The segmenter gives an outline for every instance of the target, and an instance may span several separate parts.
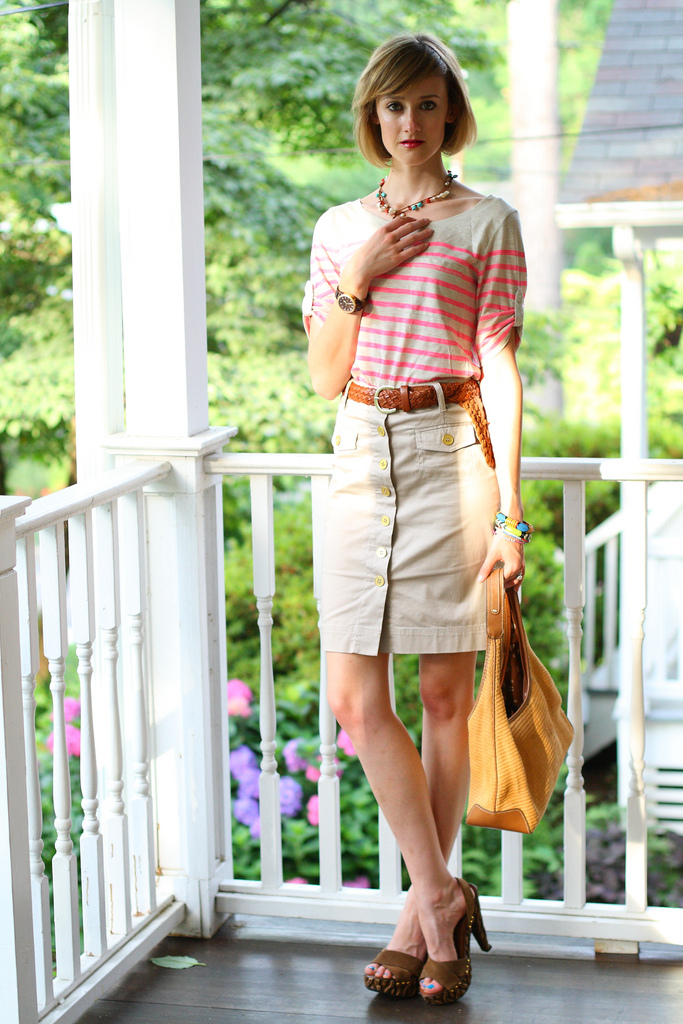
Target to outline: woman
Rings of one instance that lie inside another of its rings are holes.
[[[309,367],[314,390],[330,400],[342,394],[333,439],[335,455],[326,526],[322,618],[323,647],[327,652],[329,702],[339,723],[351,737],[372,788],[399,845],[412,883],[391,941],[365,970],[366,987],[397,998],[420,994],[429,1003],[452,1002],[466,992],[470,980],[469,941],[472,929],[483,948],[488,948],[474,887],[451,876],[446,865],[464,812],[469,776],[467,717],[472,707],[476,651],[486,646],[484,580],[496,563],[504,562],[506,585],[519,587],[523,574],[523,513],[520,490],[521,384],[515,357],[522,321],[525,269],[517,213],[503,201],[465,188],[445,169],[442,153],[456,153],[475,140],[476,125],[456,55],[434,37],[423,34],[393,38],[375,51],[359,81],[354,100],[357,144],[375,166],[391,166],[376,193],[328,210],[318,221],[313,240],[311,277],[304,310],[309,339]],[[391,706],[388,675],[389,652],[420,654],[420,693],[424,708],[421,758]],[[499,509],[509,518],[491,529]],[[490,423],[487,432],[477,381]]]

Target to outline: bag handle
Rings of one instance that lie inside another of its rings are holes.
[[[504,563],[498,562],[486,579],[486,617],[487,635],[493,639],[499,639],[503,633],[503,610],[505,594],[504,581]]]

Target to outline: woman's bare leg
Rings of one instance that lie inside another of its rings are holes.
[[[448,860],[463,815],[469,781],[469,764],[467,740],[467,718],[472,706],[476,651],[462,654],[424,655],[420,657],[420,691],[424,709],[423,723],[422,758],[443,859]],[[399,950],[421,958],[425,956],[426,944],[421,930],[416,901],[411,887],[388,948]],[[388,978],[392,974],[389,968],[369,965],[365,973]]]
[[[369,782],[400,848],[411,878],[420,926],[431,956],[438,960],[454,960],[453,927],[465,909],[464,897],[449,872],[443,855],[431,804],[426,775],[419,755],[405,728],[391,708],[388,681],[388,655],[369,657],[352,654],[328,653],[328,696],[333,713],[352,740]]]

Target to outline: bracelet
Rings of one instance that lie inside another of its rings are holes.
[[[520,536],[515,536],[500,527],[494,527],[492,532],[494,536],[499,535],[505,537],[506,540],[519,544],[529,544],[531,537],[524,538]]]
[[[534,531],[534,527],[529,523],[523,520],[518,520],[508,516],[499,511],[496,515],[495,520],[495,528],[496,528],[511,536],[522,539],[523,542],[529,542]]]

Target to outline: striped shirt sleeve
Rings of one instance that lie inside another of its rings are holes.
[[[315,316],[321,323],[325,321],[333,305],[335,293],[339,281],[340,271],[338,260],[339,250],[333,245],[329,230],[325,232],[324,217],[316,225],[314,232],[311,252],[310,277],[305,289],[302,311],[306,331],[309,335],[311,317]]]
[[[500,224],[490,238],[479,272],[476,301],[477,326],[474,346],[481,365],[501,351],[508,342],[511,332],[516,328],[516,345],[522,335],[524,298],[526,289],[526,265],[518,213],[512,210]]]

